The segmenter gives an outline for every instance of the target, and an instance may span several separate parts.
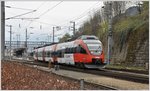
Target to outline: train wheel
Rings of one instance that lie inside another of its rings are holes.
[[[80,68],[84,69],[85,67],[84,63],[80,63]]]
[[[75,66],[78,68],[80,68],[84,69],[85,67],[84,63],[78,63],[80,62],[76,63],[75,62]]]
[[[80,64],[76,62],[75,65],[75,67],[80,68]]]

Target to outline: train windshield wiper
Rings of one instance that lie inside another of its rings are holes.
[[[99,48],[100,50],[100,45],[96,50],[97,53]]]

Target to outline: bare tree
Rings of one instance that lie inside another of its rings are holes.
[[[110,3],[112,7],[112,12],[113,16],[120,15],[122,12],[123,14],[126,8],[126,3],[128,2],[124,1],[107,1],[105,2],[104,3],[104,12],[105,16],[108,16],[109,6]]]

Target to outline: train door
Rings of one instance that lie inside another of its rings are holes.
[[[76,47],[76,53],[74,54],[74,58],[76,63],[85,63],[88,57],[86,50],[80,45]]]
[[[75,64],[74,59],[74,58],[73,54],[74,56],[73,47],[69,48],[66,48],[64,51],[64,59],[66,64],[69,64],[74,65]]]

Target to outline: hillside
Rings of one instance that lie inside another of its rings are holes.
[[[121,65],[131,66],[144,67],[146,62],[147,64],[149,61],[149,14],[148,9],[144,9],[141,14],[139,14],[132,16],[125,16],[123,17],[118,21],[114,24],[113,25],[113,45],[112,56],[112,60],[111,64],[118,65],[118,64]],[[102,41],[104,45],[107,45],[107,31],[103,32],[105,33],[99,34]],[[107,53],[107,47],[103,47],[105,48],[105,53]]]
[[[131,7],[128,9],[127,9],[125,13],[120,13],[117,15],[113,17],[113,21],[112,25],[113,29],[113,40],[112,57],[111,64],[114,65],[119,65],[140,67],[145,68],[145,64],[148,63],[149,63],[149,2],[144,1],[142,7],[140,7],[141,10],[139,12],[139,7]],[[76,32],[75,36],[71,36],[74,38],[76,38],[82,35],[87,35],[91,34],[92,35],[96,35],[102,41],[104,49],[105,56],[107,59],[107,51],[108,25],[108,18],[103,15],[103,16],[99,13],[101,12],[98,12],[96,13],[80,27],[78,32]],[[131,11],[135,10],[134,13]]]

